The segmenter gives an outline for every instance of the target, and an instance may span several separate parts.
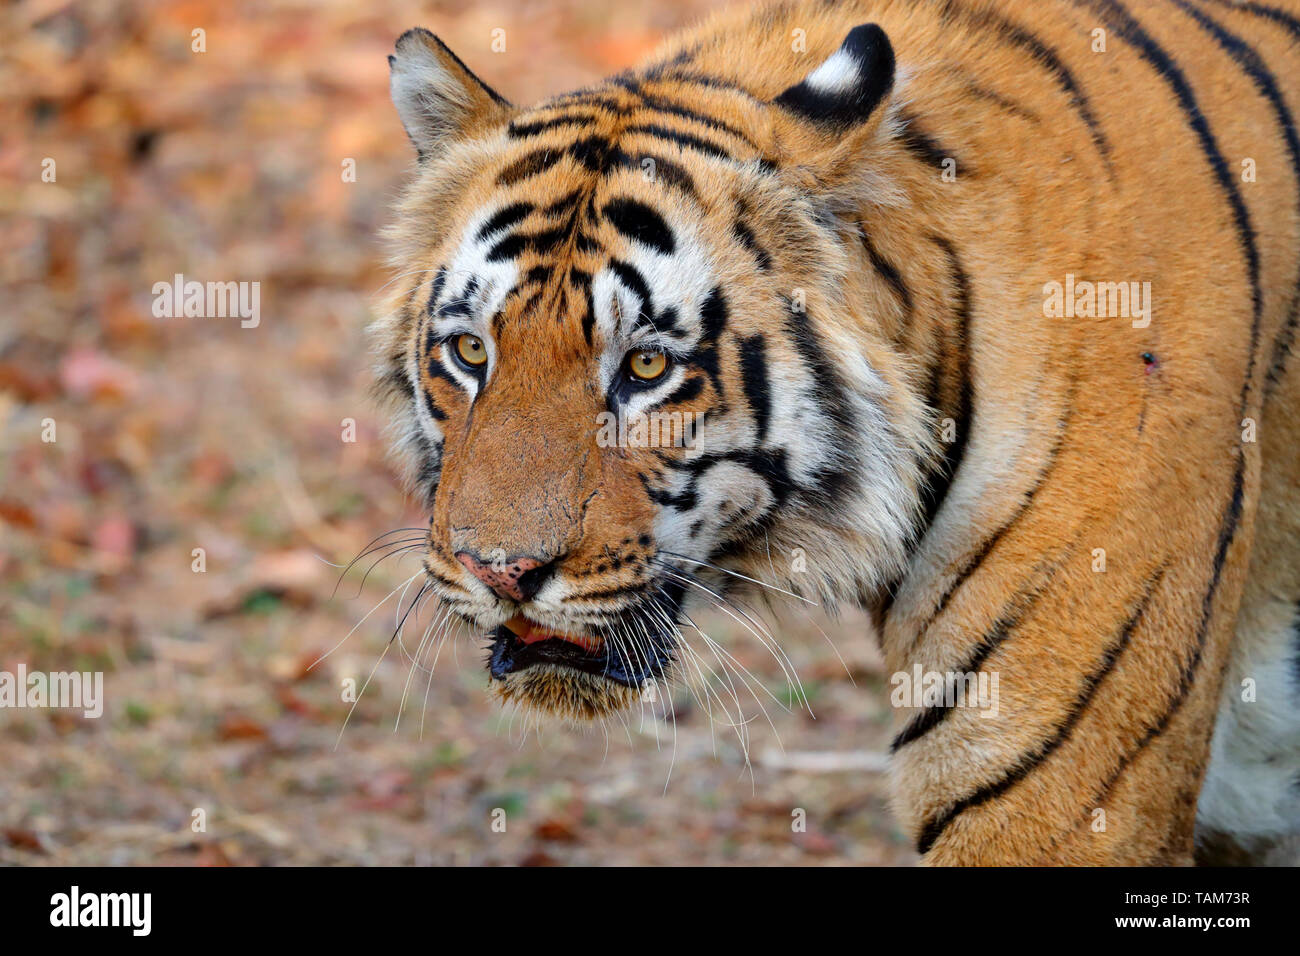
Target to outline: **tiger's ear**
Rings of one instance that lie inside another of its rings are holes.
[[[873,23],[853,27],[839,48],[798,83],[785,90],[771,102],[776,106],[779,135],[795,164],[815,174],[823,183],[829,184],[861,160],[859,150],[873,138],[886,111],[883,104],[894,86],[895,58],[891,43],[882,28]]]
[[[894,81],[895,63],[893,49],[884,31],[877,24],[865,24],[851,30],[839,48],[799,83],[787,89],[774,100],[776,104],[815,123],[842,130],[866,121],[891,89]]]
[[[484,83],[440,40],[428,30],[416,28],[407,31],[396,40],[396,53],[389,56],[391,96],[406,131],[422,162],[435,153],[445,141],[462,137],[475,128],[506,118],[511,105]]]

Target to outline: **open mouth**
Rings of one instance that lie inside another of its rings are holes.
[[[613,641],[597,636],[572,634],[545,628],[517,614],[494,631],[489,666],[492,677],[498,680],[538,664],[558,665],[605,678],[633,689],[640,688],[646,680],[660,675],[672,657],[662,641],[654,640],[647,649],[641,641],[636,648],[625,648]]]

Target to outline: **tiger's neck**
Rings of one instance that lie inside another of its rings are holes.
[[[912,558],[927,544],[930,560],[945,561],[974,529],[935,525],[956,481],[965,473],[991,471],[980,463],[979,433],[992,425],[1027,455],[1051,440],[1054,409],[1064,398],[1021,370],[1066,362],[1077,346],[1068,327],[1043,320],[1043,282],[1064,276],[1072,261],[1059,254],[1063,234],[1085,243],[1089,225],[1070,218],[1070,209],[1086,208],[1088,176],[1059,179],[1057,192],[1070,200],[1028,218],[1020,193],[1027,178],[1044,178],[1026,157],[1006,153],[996,127],[981,132],[977,141],[968,129],[951,126],[950,112],[924,112],[919,92],[910,106],[898,112],[892,140],[881,147],[873,174],[905,199],[862,203],[857,216],[858,275],[845,278],[847,299],[860,303],[857,316],[865,335],[880,336],[903,369],[910,397],[929,409],[933,456],[927,463],[920,495],[921,512]],[[889,609],[892,588],[867,603],[878,617]],[[959,489],[968,504],[978,504],[977,481]],[[1003,122],[1021,121],[1009,113]]]

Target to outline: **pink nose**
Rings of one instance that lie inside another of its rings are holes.
[[[483,561],[475,555],[463,551],[456,554],[457,559],[476,577],[501,597],[507,597],[520,602],[528,600],[536,594],[544,580],[544,575],[537,572],[546,566],[546,562],[532,557],[518,556],[503,560]]]

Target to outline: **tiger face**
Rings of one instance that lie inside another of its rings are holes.
[[[757,583],[826,603],[876,594],[899,569],[914,522],[927,450],[924,411],[906,391],[879,332],[844,322],[852,234],[845,221],[846,152],[878,135],[893,82],[893,54],[879,27],[857,27],[816,72],[782,91],[755,90],[693,73],[689,50],[666,57],[642,71],[523,110],[508,105],[426,30],[404,33],[391,60],[393,98],[420,160],[395,224],[397,287],[376,327],[382,389],[395,411],[402,457],[430,516],[425,563],[429,587],[452,613],[490,637],[490,684],[501,700],[575,719],[599,718],[635,703],[645,687],[693,672],[692,611]]]

